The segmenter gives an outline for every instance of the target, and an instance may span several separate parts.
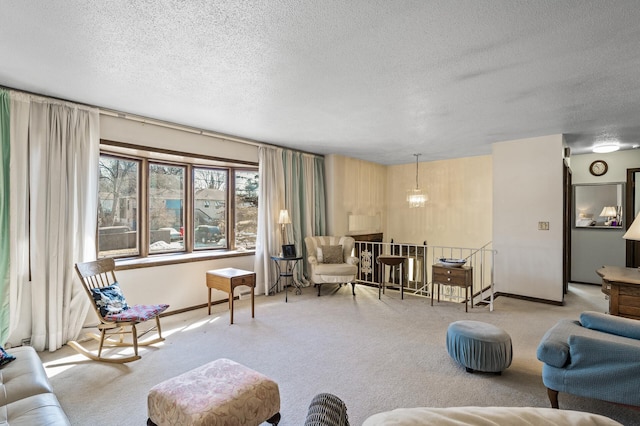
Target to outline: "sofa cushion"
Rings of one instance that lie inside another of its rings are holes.
[[[585,311],[580,316],[580,323],[587,328],[621,336],[640,340],[640,321],[633,319],[615,316],[593,311]]]
[[[60,405],[56,397],[53,393],[44,393],[42,394],[32,395],[0,407],[0,424],[4,425],[19,426],[45,425],[50,426],[69,426],[70,422]]]
[[[16,360],[7,365],[6,367],[0,370],[0,405],[5,405],[35,394],[48,393],[52,392],[52,389],[41,361],[35,350],[32,347],[26,346],[14,348],[8,350],[8,352],[16,357]]]
[[[357,273],[357,266],[355,265],[344,263],[332,264],[324,263],[316,266],[315,270],[315,274],[324,276],[325,275],[337,275],[348,276],[353,275]]]
[[[4,348],[0,346],[0,368],[13,361],[16,359],[15,356],[10,354],[6,352]]]
[[[106,287],[91,289],[93,298],[100,311],[102,316],[104,317],[110,314],[118,314],[128,309],[129,307],[117,281]]]

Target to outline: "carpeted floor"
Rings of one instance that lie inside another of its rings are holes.
[[[359,425],[371,414],[400,407],[495,406],[549,406],[541,375],[541,364],[535,357],[536,348],[544,332],[560,318],[576,318],[584,310],[607,311],[607,303],[598,286],[571,285],[565,306],[556,306],[503,297],[496,298],[494,312],[485,307],[476,307],[465,313],[463,304],[444,302],[431,307],[429,299],[408,295],[402,301],[398,292],[389,290],[379,301],[377,289],[356,285],[356,297],[351,296],[351,287],[324,287],[322,297],[317,297],[315,289],[305,288],[302,295],[289,295],[289,303],[284,303],[284,294],[256,297],[256,318],[251,320],[249,299],[236,301],[235,324],[230,326],[226,303],[214,306],[210,317],[204,309],[163,318],[166,342],[142,351],[142,359],[125,365],[112,365],[87,360],[67,346],[55,353],[40,353],[59,400],[74,425],[145,424],[147,392],[154,384],[218,358],[230,358],[267,375],[280,384],[282,425],[302,425],[312,397],[321,392],[333,393],[345,401],[351,425]],[[484,321],[501,327],[512,336],[514,355],[513,364],[501,375],[467,373],[448,356],[445,345],[445,334],[449,323],[461,319]],[[592,412],[608,416],[626,425],[640,424],[640,412],[605,402],[560,394],[560,408]]]

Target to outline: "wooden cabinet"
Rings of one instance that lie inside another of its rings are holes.
[[[619,316],[635,319],[640,319],[640,271],[636,268],[628,268],[616,266],[605,266],[595,272],[602,277],[603,285],[602,291],[609,296],[609,314]]]
[[[465,287],[465,311],[468,311],[467,299],[469,301],[473,309],[473,293],[472,286],[473,284],[472,267],[448,267],[441,264],[434,264],[432,267],[432,280],[433,286],[431,294],[431,305],[433,305],[433,301],[435,290],[435,286],[438,285],[438,303],[440,300],[440,285],[447,285],[461,287]],[[471,294],[469,297],[469,290],[471,287]]]

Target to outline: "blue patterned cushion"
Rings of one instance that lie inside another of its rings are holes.
[[[16,357],[6,352],[3,347],[0,347],[0,367],[2,367],[12,361],[16,359]]]
[[[112,314],[117,314],[129,309],[129,307],[121,290],[117,282],[114,283],[106,287],[91,289],[93,298],[103,317]]]

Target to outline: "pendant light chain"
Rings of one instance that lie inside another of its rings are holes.
[[[419,154],[414,154],[414,155],[416,158],[416,189],[420,188],[419,187],[418,182],[418,167],[419,167],[418,163],[418,159],[421,154],[417,153]]]

